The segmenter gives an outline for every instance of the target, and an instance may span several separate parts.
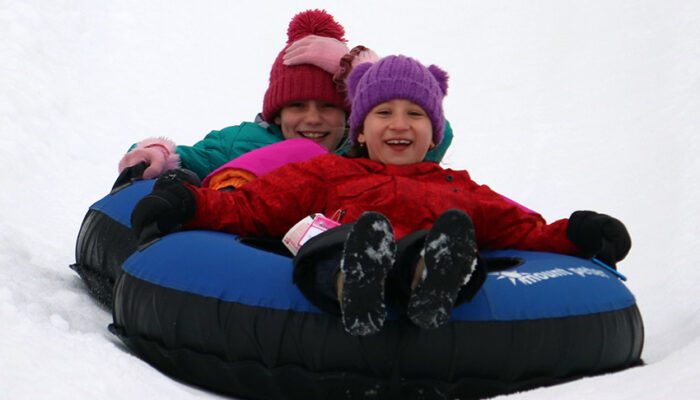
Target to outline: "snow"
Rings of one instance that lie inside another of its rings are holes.
[[[392,230],[387,220],[380,220],[372,223],[371,228],[376,232],[375,235],[380,236],[381,240],[376,247],[367,246],[365,253],[369,258],[381,264],[383,258],[386,258],[389,265],[393,264],[395,259],[396,247]]]
[[[76,274],[70,270],[77,232],[89,205],[106,194],[115,178],[118,159],[131,143],[152,135],[165,135],[180,143],[193,144],[211,130],[251,120],[260,109],[271,63],[283,45],[287,24],[294,13],[312,7],[326,8],[344,25],[351,45],[366,44],[381,54],[403,53],[442,67],[452,76],[445,109],[456,137],[445,161],[449,167],[469,169],[474,179],[543,214],[549,221],[568,216],[573,210],[590,209],[613,215],[624,221],[633,236],[633,250],[620,267],[637,299],[646,325],[645,366],[506,397],[521,399],[619,399],[696,398],[700,387],[696,379],[700,364],[700,296],[696,295],[700,274],[696,259],[700,221],[700,138],[700,3],[694,1],[600,0],[581,2],[565,0],[440,2],[427,8],[424,1],[382,2],[360,0],[352,2],[287,1],[274,6],[266,2],[215,0],[204,2],[174,1],[0,0],[0,183],[0,399],[46,398],[101,399],[133,398],[174,399],[215,398],[219,396],[172,380],[135,357],[106,329],[112,316],[90,298]]]
[[[433,255],[437,261],[449,253],[448,243],[449,239],[447,235],[442,232],[437,238],[425,244],[425,249],[428,250],[435,251],[437,248],[437,252]]]

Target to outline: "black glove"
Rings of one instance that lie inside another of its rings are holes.
[[[612,267],[616,267],[616,262],[621,261],[628,253],[631,247],[631,239],[627,230],[622,222],[614,218],[604,214],[600,214],[592,211],[575,211],[569,219],[567,230],[567,238],[577,245],[580,251],[582,256],[587,258],[595,257]]]
[[[131,214],[131,221],[132,229],[138,239],[140,245],[143,246],[159,237],[176,230],[186,221],[194,216],[196,205],[195,195],[183,183],[173,183],[161,189],[153,191],[138,202]]]
[[[193,171],[181,168],[166,171],[157,179],[152,190],[154,191],[162,189],[174,184],[181,184],[182,182],[189,183],[200,188],[201,184],[201,180]]]
[[[143,179],[144,172],[149,165],[144,161],[130,167],[125,168],[119,175],[114,184],[112,188],[112,193],[113,193],[130,184],[134,181]]]

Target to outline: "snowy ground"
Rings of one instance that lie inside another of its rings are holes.
[[[638,300],[646,325],[645,367],[509,396],[520,399],[617,399],[698,398],[700,361],[700,296],[696,295],[700,274],[695,255],[700,214],[700,157],[700,3],[693,1],[533,1],[405,2],[345,1],[334,3],[288,1],[276,5],[261,1],[176,1],[0,0],[0,200],[0,398],[116,399],[129,398],[171,399],[216,398],[213,394],[175,382],[133,356],[105,329],[112,316],[90,299],[78,277],[70,270],[78,227],[90,204],[106,194],[116,176],[116,161],[131,143],[150,135],[165,135],[189,145],[210,131],[251,119],[260,109],[271,63],[282,47],[289,18],[300,9],[326,7],[345,26],[351,45],[366,44],[381,54],[402,53],[442,66],[453,77],[445,109],[457,135],[446,161],[451,168],[467,168],[476,179],[544,214],[550,221],[579,208],[611,213],[626,223],[634,239],[633,251],[620,266]]]

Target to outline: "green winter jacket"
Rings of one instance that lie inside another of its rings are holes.
[[[246,153],[264,146],[282,141],[284,138],[279,126],[267,123],[258,116],[255,122],[244,122],[239,125],[228,127],[221,130],[211,132],[203,139],[192,146],[179,145],[176,150],[180,157],[182,167],[193,171],[202,179],[221,165]],[[431,161],[440,162],[451,143],[453,135],[450,123],[446,121],[443,140],[437,147],[426,154],[425,161]],[[345,140],[335,152],[342,155],[348,150],[349,144]]]

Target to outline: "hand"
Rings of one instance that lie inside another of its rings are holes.
[[[142,175],[134,178],[137,179],[151,179],[159,176],[164,170],[168,154],[157,148],[136,148],[123,156],[119,163],[119,168],[122,173],[124,169],[143,163],[147,166],[141,174]]]
[[[196,209],[196,199],[191,190],[183,183],[169,185],[162,189],[155,190],[138,202],[131,214],[131,226],[141,246],[159,237],[179,229],[183,223],[193,217]]]
[[[187,169],[180,168],[174,169],[164,172],[156,181],[153,187],[153,191],[164,189],[174,184],[188,183],[197,187],[201,187],[201,179],[192,171]]]
[[[313,35],[309,35],[292,43],[285,51],[283,58],[283,65],[312,64],[328,72],[332,75],[336,73],[340,67],[340,59],[349,52],[347,45],[343,42],[334,38]]]
[[[617,262],[625,258],[631,247],[631,239],[627,230],[622,222],[614,218],[604,214],[600,214],[592,211],[575,211],[569,219],[567,230],[567,236],[572,242],[578,246],[584,257],[595,257],[614,268]]]
[[[134,149],[123,156],[119,163],[118,168],[121,176],[125,169],[135,166],[141,163],[145,163],[146,168],[142,171],[138,168],[128,174],[131,181],[139,179],[150,179],[158,177],[164,172],[179,167],[180,158],[176,151],[176,146],[174,142],[164,138],[150,138],[138,143]]]

